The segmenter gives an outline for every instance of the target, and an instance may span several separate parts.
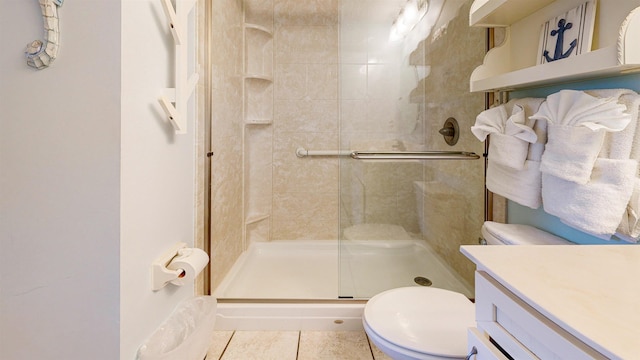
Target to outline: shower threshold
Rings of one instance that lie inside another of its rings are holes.
[[[352,330],[361,329],[361,316],[366,299],[384,290],[406,286],[417,286],[414,279],[418,277],[426,277],[437,287],[459,292],[469,297],[473,296],[473,289],[461,278],[421,240],[361,241],[356,242],[331,240],[321,241],[281,241],[253,243],[239,258],[213,295],[219,299],[216,329],[239,330]],[[354,300],[340,299],[346,297]]]

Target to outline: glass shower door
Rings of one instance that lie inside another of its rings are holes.
[[[471,294],[473,268],[457,251],[461,244],[476,243],[483,217],[483,166],[482,161],[424,160],[410,154],[430,151],[483,152],[482,144],[471,136],[469,129],[476,115],[484,109],[484,95],[468,93],[469,73],[481,63],[484,53],[484,31],[468,27],[467,15],[471,1],[458,1],[382,0],[369,2],[342,0],[340,26],[340,150],[363,152],[361,159],[345,158],[340,159],[340,188],[339,295],[343,298],[367,298],[387,289],[404,286],[436,286]],[[439,132],[448,117],[456,117],[460,124],[460,141],[453,147],[446,144]]]

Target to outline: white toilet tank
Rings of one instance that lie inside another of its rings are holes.
[[[488,245],[575,245],[572,242],[539,229],[531,226],[518,224],[506,224],[490,221],[486,221],[483,225],[481,230],[482,236]]]

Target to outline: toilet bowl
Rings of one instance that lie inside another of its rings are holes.
[[[475,326],[475,306],[462,294],[437,288],[416,286],[392,289],[373,296],[366,304],[363,314],[363,326],[371,341],[382,351],[396,360],[425,359],[464,359],[467,354],[467,329]],[[564,245],[573,243],[539,229],[527,225],[507,224],[492,222],[484,222],[481,234],[488,245]]]
[[[423,287],[404,287],[386,291],[376,295],[368,301],[363,314],[363,326],[371,341],[382,351],[396,360],[401,359],[447,359],[464,358],[467,352],[466,346],[467,328],[475,326],[475,307],[464,295],[443,289]]]

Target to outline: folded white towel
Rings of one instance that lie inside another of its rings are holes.
[[[589,183],[593,167],[604,142],[605,135],[605,131],[592,131],[590,128],[548,124],[548,141],[544,153],[542,154],[540,171],[547,174],[569,181],[579,184],[584,184]]]
[[[507,106],[503,105],[486,110],[477,116],[475,125],[471,129],[472,132],[479,140],[484,141],[489,134],[491,136],[489,146],[489,156],[498,164],[518,170],[522,170],[529,151],[529,143],[537,142],[537,136],[534,130],[527,124],[528,120],[523,106],[514,103],[509,106],[511,116],[507,111]]]
[[[604,145],[599,157],[615,159],[626,159],[630,158],[634,160],[640,161],[640,126],[637,125],[640,118],[640,96],[634,91],[627,89],[604,89],[600,90],[591,90],[586,92],[597,97],[609,97],[618,99],[618,103],[626,106],[626,112],[631,116],[631,121],[627,127],[621,131],[617,132],[608,132],[605,136]],[[632,242],[638,242],[640,235],[640,173],[634,181],[634,187],[632,195],[617,231],[616,236],[621,239]]]
[[[612,133],[609,155],[612,158],[624,158],[627,154],[632,159],[640,162],[640,126],[637,125],[640,120],[640,96],[636,94],[633,95],[625,95],[620,98],[620,102],[626,105],[633,120],[626,129],[618,133]],[[624,240],[636,242],[640,241],[640,174],[636,174],[633,193],[631,199],[628,203],[625,215],[618,229],[618,233],[628,237]]]
[[[497,133],[512,136],[529,143],[537,141],[537,137],[531,125],[526,124],[530,122],[523,106],[513,103],[511,107],[511,115],[508,114],[506,105],[502,105],[483,111],[477,116],[475,124],[471,128],[472,133],[481,141],[484,141],[489,134]]]
[[[627,126],[631,119],[629,115],[625,113],[626,108],[623,104],[618,104],[616,98],[598,98],[581,91],[569,90],[561,90],[561,91],[548,96],[546,100],[540,107],[537,113],[530,118],[535,119],[547,120],[550,124],[572,126],[576,126],[586,127],[594,131],[602,129],[608,131],[619,131],[623,129]]]
[[[632,194],[638,165],[637,161],[599,158],[596,162],[589,183],[582,185],[544,173],[542,175],[542,190],[543,204],[545,212],[558,217],[566,224],[594,235],[607,238],[616,232],[624,214]]]
[[[509,136],[492,133],[490,144],[486,178],[487,189],[520,204],[535,209],[541,206],[541,175],[539,169],[541,156],[546,140],[546,122],[528,119],[536,112],[545,99],[539,98],[522,98],[514,99],[503,105],[506,114],[512,114],[505,124],[504,132],[510,134]],[[517,146],[508,143],[504,138],[515,139],[522,142]],[[513,159],[513,163],[507,163],[504,159]],[[516,133],[520,138],[515,138]]]
[[[605,139],[605,131],[621,131],[629,124],[631,117],[626,111],[626,106],[618,103],[616,98],[600,98],[592,96],[584,92],[571,90],[563,90],[547,97],[546,101],[541,105],[539,111],[530,118],[548,121],[548,142],[541,161],[540,172],[583,185],[590,181],[591,174],[596,159],[602,150]]]
[[[506,103],[505,106],[508,113],[513,113],[516,106],[517,106],[523,109],[525,118],[524,123],[526,126],[532,128],[536,136],[536,141],[529,144],[529,149],[527,159],[528,160],[540,161],[542,153],[543,153],[545,144],[547,143],[547,122],[543,120],[538,120],[530,119],[530,117],[537,112],[540,106],[545,100],[544,98],[520,98],[518,99],[513,99]]]
[[[523,170],[528,153],[529,143],[515,137],[498,133],[494,133],[490,135],[489,150],[489,157],[496,163],[515,170]]]
[[[522,205],[535,209],[539,208],[542,202],[541,191],[541,174],[539,170],[540,162],[530,160],[526,160],[522,170],[517,170],[503,166],[495,162],[489,157],[487,168],[486,181],[486,186],[490,191]]]
[[[631,121],[624,129],[618,132],[608,132],[605,136],[603,147],[598,157],[618,159],[627,159],[631,157],[632,147],[635,141],[640,141],[640,137],[636,139],[637,122],[639,116],[640,102],[640,96],[634,91],[627,89],[601,89],[595,90],[585,91],[589,94],[596,97],[617,99],[618,103],[625,106],[627,112],[630,116]],[[640,161],[640,157],[635,159]]]
[[[638,212],[640,209],[640,178],[635,177],[634,188],[625,213],[622,218],[622,220],[617,230],[618,234],[623,236],[622,238],[626,241],[638,242],[640,235],[640,212]]]
[[[471,128],[471,132],[481,141],[485,141],[488,135],[494,133],[504,133],[504,131],[508,117],[505,106],[499,106],[488,109],[480,113],[476,118],[476,122]]]

